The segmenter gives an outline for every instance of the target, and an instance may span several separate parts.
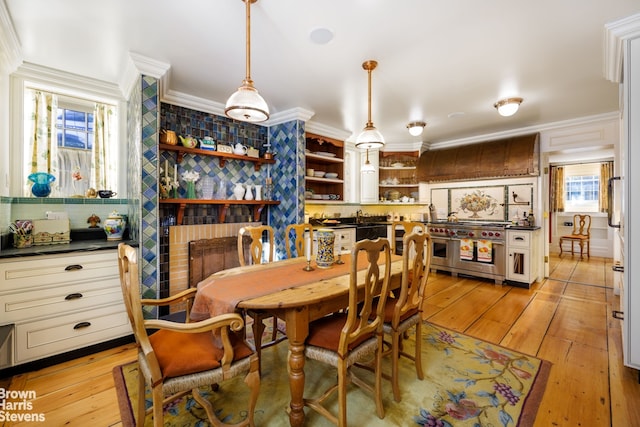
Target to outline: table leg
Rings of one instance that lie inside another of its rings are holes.
[[[291,400],[290,403],[289,416],[290,426],[303,426],[305,417],[303,396],[304,394],[305,378],[304,368],[305,362],[304,348],[305,340],[308,335],[309,317],[308,307],[299,307],[288,311],[285,316],[289,346],[288,372],[289,376]]]

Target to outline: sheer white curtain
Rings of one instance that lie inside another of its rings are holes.
[[[23,196],[29,196],[31,186],[28,177],[31,173],[40,172],[45,172],[55,176],[57,180],[59,176],[59,167],[57,137],[55,125],[57,106],[57,98],[55,94],[30,89],[25,92],[25,113],[28,120],[25,120],[25,132],[27,143],[25,151],[25,163],[23,182],[26,183]],[[57,187],[54,182],[53,188]]]
[[[117,176],[117,144],[116,140],[117,132],[117,116],[115,107],[111,105],[96,103],[94,114],[94,141],[91,156],[91,186],[98,190],[108,190],[117,191],[116,182],[113,182]]]

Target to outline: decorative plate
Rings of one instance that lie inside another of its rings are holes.
[[[314,154],[327,157],[335,157],[336,155],[335,153],[327,152],[315,152]]]

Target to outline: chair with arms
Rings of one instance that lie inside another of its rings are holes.
[[[248,226],[241,228],[238,232],[238,255],[241,267],[248,264],[262,264],[264,251],[263,239],[263,235],[267,235],[269,246],[266,258],[268,263],[273,262],[275,249],[274,234],[273,228],[265,225],[259,226]],[[284,335],[278,338],[278,326],[276,316],[271,315],[261,311],[255,310],[247,310],[247,314],[253,319],[252,327],[256,352],[260,358],[262,348],[271,346],[282,341],[285,337]],[[271,340],[266,343],[262,344],[262,336],[265,329],[264,319],[272,319],[272,327]],[[249,246],[249,253],[245,253],[245,246],[243,242],[245,235],[251,237],[251,242]]]
[[[385,349],[384,356],[392,354],[392,372],[390,378],[392,385],[394,400],[398,402],[401,400],[399,385],[399,359],[401,355],[415,362],[417,376],[421,381],[424,377],[421,359],[421,343],[422,317],[426,287],[431,261],[431,238],[429,234],[414,231],[403,236],[403,272],[399,292],[396,297],[391,297],[387,299],[385,308],[383,329],[385,334],[391,337],[391,348]],[[412,355],[404,351],[403,346],[404,334],[415,325],[415,353]]]
[[[292,256],[291,246],[292,248],[291,234],[294,233],[293,246],[297,257],[304,256],[306,255],[306,245],[305,232],[309,233],[310,253],[313,253],[313,229],[311,225],[306,223],[301,224],[291,224],[286,227],[285,235],[287,258],[291,258]]]
[[[561,236],[559,240],[560,252],[560,256],[563,252],[563,241],[571,241],[571,254],[574,255],[574,243],[578,241],[580,248],[580,255],[582,259],[584,247],[586,244],[586,253],[588,258],[590,258],[590,238],[591,216],[587,214],[575,214],[573,218],[573,229],[571,234]]]
[[[225,314],[199,322],[181,323],[162,320],[144,320],[142,305],[165,305],[192,300],[197,289],[191,288],[169,298],[150,300],[140,298],[138,257],[136,249],[121,242],[118,247],[119,271],[124,302],[138,347],[139,374],[136,425],[144,425],[146,414],[152,412],[154,427],[163,426],[163,406],[179,396],[191,393],[196,401],[204,408],[211,423],[216,426],[228,426],[217,418],[210,402],[200,395],[198,388],[211,386],[215,389],[217,384],[236,376],[245,375],[245,382],[251,390],[247,410],[247,418],[236,426],[254,426],[253,415],[260,387],[258,357],[238,334],[245,326],[240,314]],[[152,407],[147,411],[145,407],[145,383],[152,391]],[[157,329],[155,333],[149,336],[146,329]]]
[[[425,224],[419,222],[409,221],[394,221],[392,224],[392,253],[397,254],[396,233],[397,229],[402,228],[404,231],[404,236],[412,232],[417,229],[422,231],[424,233],[426,232],[426,228]]]
[[[375,240],[362,240],[356,243],[351,252],[352,265],[351,265],[348,309],[344,312],[335,313],[311,322],[305,348],[305,357],[337,367],[338,382],[329,388],[319,397],[312,399],[304,399],[304,404],[327,418],[339,427],[346,427],[347,423],[346,393],[348,384],[352,383],[374,396],[378,418],[384,418],[381,387],[382,380],[381,369],[383,335],[382,326],[384,305],[389,288],[391,261],[390,245],[388,240],[380,238]],[[371,356],[375,356],[375,384],[371,385],[355,375],[353,369],[355,364],[369,360]],[[332,414],[322,403],[338,391],[338,415]],[[358,271],[360,265],[365,265],[365,271]],[[374,303],[379,297],[380,303],[376,308]],[[384,271],[378,263],[382,258]],[[375,309],[377,314],[371,316]]]

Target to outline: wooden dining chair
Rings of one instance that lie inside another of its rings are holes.
[[[425,295],[431,259],[431,238],[429,234],[415,230],[410,233],[406,233],[403,238],[403,270],[400,289],[396,292],[396,296],[388,298],[385,305],[383,329],[385,335],[390,337],[391,343],[385,346],[384,356],[391,355],[392,368],[390,376],[382,375],[391,380],[394,399],[398,403],[401,399],[399,384],[399,360],[402,356],[414,361],[417,376],[421,381],[424,377],[421,358],[422,317],[425,300]],[[406,352],[403,347],[403,340],[408,330],[415,325],[415,351],[413,355]]]
[[[373,396],[378,417],[384,419],[384,409],[382,399],[382,384],[381,369],[383,334],[382,327],[385,303],[389,287],[391,263],[390,243],[387,239],[382,238],[374,240],[363,240],[356,242],[351,252],[351,264],[348,307],[346,311],[332,314],[311,322],[305,348],[305,357],[336,367],[338,381],[317,398],[304,398],[304,404],[341,427],[347,427],[346,387],[351,382]],[[368,361],[373,354],[375,359],[375,381],[373,385],[356,376],[354,369],[356,363]],[[331,412],[322,404],[337,391],[338,395],[338,416]],[[379,298],[380,303],[376,309],[373,303]],[[359,272],[363,263],[367,268]],[[375,316],[370,316],[373,310],[377,310]],[[379,262],[383,262],[383,271]]]
[[[265,225],[258,226],[245,226],[238,231],[238,240],[237,244],[239,261],[242,266],[249,264],[263,264],[265,260],[269,263],[273,262],[275,246],[274,235],[274,231],[272,227]],[[246,314],[253,319],[252,328],[256,352],[260,360],[261,353],[261,349],[278,343],[284,339],[286,335],[278,336],[278,326],[277,317],[262,311],[256,310],[247,310]],[[266,327],[264,320],[271,320],[272,324],[271,340],[265,343],[262,342],[262,336]],[[244,236],[249,236],[251,240],[249,247],[249,253],[245,252]],[[264,251],[263,237],[267,237],[268,246],[266,258],[265,259]]]
[[[397,254],[397,248],[396,231],[401,228],[404,230],[404,235],[410,233],[415,230],[419,230],[424,233],[426,232],[426,228],[425,224],[419,222],[411,221],[393,221],[391,231],[392,241],[392,253]]]
[[[580,255],[582,259],[584,247],[586,244],[586,253],[588,258],[590,258],[590,238],[591,216],[587,214],[575,214],[573,218],[573,228],[571,234],[561,236],[559,240],[560,252],[560,256],[563,252],[563,244],[566,240],[571,242],[571,254],[574,255],[574,243],[578,241],[580,248]]]
[[[244,328],[243,316],[234,313],[222,315],[198,322],[180,323],[163,320],[144,320],[142,305],[158,306],[184,302],[195,297],[196,289],[190,288],[169,298],[149,300],[140,298],[138,258],[136,249],[121,242],[118,247],[119,272],[123,297],[135,339],[138,345],[138,360],[139,368],[136,425],[144,425],[147,413],[153,413],[153,424],[157,427],[164,426],[163,407],[180,396],[190,393],[206,412],[211,423],[216,426],[229,426],[217,418],[211,403],[199,393],[201,387],[214,387],[225,380],[241,375],[246,375],[244,380],[250,389],[246,419],[235,426],[254,426],[253,417],[260,386],[258,355],[244,342],[241,332]],[[146,385],[151,389],[152,406],[146,411],[145,398]],[[157,330],[149,336],[148,330]]]
[[[295,251],[295,257],[306,256],[306,243],[305,232],[309,233],[310,253],[313,253],[313,229],[311,225],[307,223],[301,224],[291,224],[286,227],[285,236],[287,258],[292,258],[292,245]]]

